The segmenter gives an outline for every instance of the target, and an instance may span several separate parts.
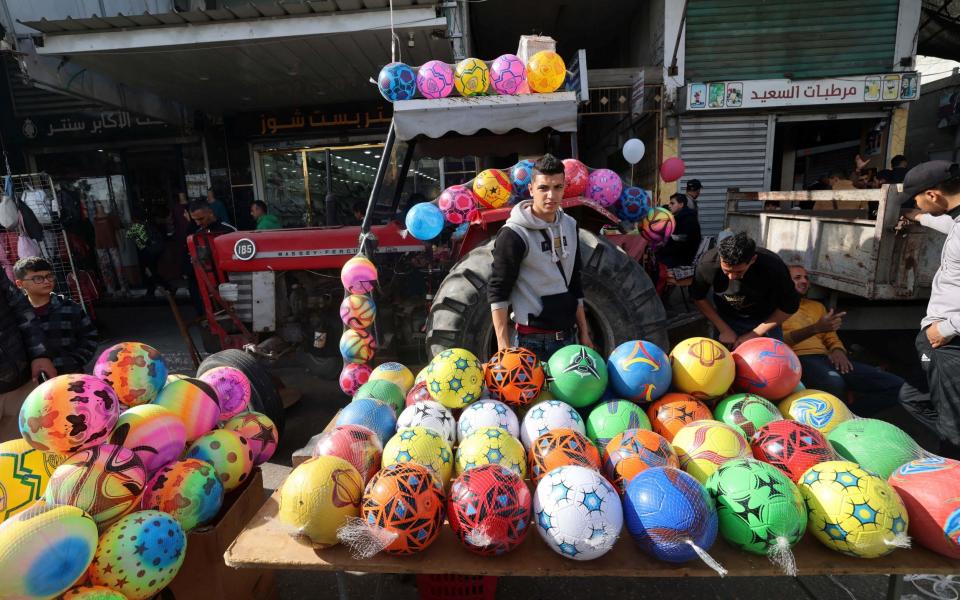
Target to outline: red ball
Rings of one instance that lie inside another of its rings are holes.
[[[911,461],[900,466],[889,478],[889,482],[903,500],[909,514],[909,535],[916,541],[930,550],[952,558],[960,558],[960,462],[936,456]]]
[[[358,425],[340,425],[322,434],[316,443],[312,451],[312,456],[337,456],[347,461],[357,469],[365,483],[380,470],[382,454],[382,445],[377,435],[368,428]]]
[[[732,352],[736,368],[736,376],[733,386],[737,391],[754,394],[772,401],[780,400],[792,393],[800,382],[802,372],[800,360],[790,347],[782,341],[765,337],[759,337],[744,342]]]
[[[413,386],[407,394],[405,400],[405,406],[408,407],[418,402],[425,401],[434,399],[430,395],[425,381],[421,381]]]
[[[572,159],[563,159],[565,185],[563,198],[569,198],[583,196],[587,188],[589,177],[589,170],[580,160]]]
[[[766,424],[755,433],[750,441],[754,457],[775,466],[796,483],[805,471],[813,465],[826,461],[841,460],[823,435],[813,427],[791,420],[780,420]]]
[[[666,182],[672,182],[681,178],[685,172],[685,164],[681,158],[673,157],[664,161],[661,166],[660,169],[661,178]]]
[[[448,518],[452,529],[469,551],[486,556],[495,556],[507,553],[521,544],[530,528],[532,515],[531,495],[528,487],[516,473],[497,464],[487,464],[464,471],[452,484],[447,508]]]
[[[347,395],[352,397],[359,388],[367,382],[372,371],[371,367],[364,363],[348,363],[344,365],[339,378],[340,389]]]

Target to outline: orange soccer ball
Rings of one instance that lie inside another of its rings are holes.
[[[688,423],[699,420],[708,420],[713,418],[711,411],[706,405],[689,394],[677,393],[667,393],[648,407],[647,414],[654,432],[659,434],[671,442],[676,432]]]
[[[485,382],[490,393],[494,398],[514,407],[530,404],[538,397],[545,383],[545,372],[535,354],[523,348],[515,347],[498,351],[484,367]]]
[[[572,429],[560,428],[549,431],[538,437],[531,445],[529,452],[529,468],[528,472],[533,483],[537,483],[550,471],[558,467],[570,465],[583,466],[600,471],[600,455],[595,445],[584,435]]]
[[[406,555],[422,551],[431,545],[439,533],[444,521],[445,496],[441,482],[428,468],[414,463],[399,463],[384,468],[369,481],[363,496],[361,515],[366,524],[385,534],[384,539],[394,538],[383,548],[387,554]]]

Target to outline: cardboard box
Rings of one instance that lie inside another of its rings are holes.
[[[164,600],[215,600],[219,599],[240,600],[273,600],[277,598],[273,570],[246,569],[238,570],[226,566],[224,559],[225,551],[265,502],[261,469],[256,468],[249,479],[238,488],[225,496],[224,505],[217,520],[210,525],[198,529],[188,534],[186,557],[178,575],[161,595]]]

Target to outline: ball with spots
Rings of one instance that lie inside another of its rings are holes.
[[[372,370],[370,366],[364,363],[358,363],[348,362],[344,366],[339,376],[339,381],[340,389],[347,395],[352,397],[369,379]]]
[[[179,522],[186,533],[199,526],[214,520],[222,505],[224,494],[224,487],[212,465],[203,461],[189,458],[174,462],[160,469],[148,483],[141,499],[142,508],[148,510],[157,510],[171,515]]]
[[[34,389],[24,400],[19,413],[19,427],[21,435],[35,449],[64,456],[106,442],[119,417],[119,402],[113,389],[103,380],[85,374],[67,374],[52,378]]]
[[[276,450],[279,440],[276,426],[269,417],[261,413],[251,411],[233,417],[223,425],[223,429],[235,432],[245,439],[253,453],[253,461],[255,466],[265,463],[271,458]]]
[[[125,596],[121,593],[108,587],[104,586],[81,585],[72,588],[66,592],[61,596],[62,600],[127,600]]]
[[[198,379],[210,385],[215,391],[221,411],[220,420],[227,420],[247,410],[250,404],[252,391],[250,381],[244,373],[236,368],[228,366],[220,366],[209,370],[199,375]]]
[[[453,225],[459,225],[470,222],[477,218],[479,213],[476,204],[476,200],[471,190],[462,185],[452,185],[445,189],[438,198],[437,204],[447,222]]]
[[[212,465],[223,485],[226,492],[234,490],[250,476],[254,463],[254,454],[246,438],[232,431],[220,429],[210,432],[196,440],[188,449],[186,457],[204,461]]]
[[[531,445],[528,455],[530,478],[533,483],[538,482],[551,471],[560,467],[570,465],[584,466],[599,471],[601,467],[600,460],[600,455],[596,447],[585,435],[570,429],[554,429],[536,438]]]
[[[511,551],[522,543],[530,529],[532,514],[532,499],[529,489],[521,477],[514,472],[497,464],[486,464],[467,470],[455,479],[452,484],[447,505],[447,514],[451,527],[463,545],[471,552],[484,556],[498,556]]]
[[[452,447],[456,442],[456,421],[449,409],[435,401],[427,400],[405,408],[398,417],[397,428],[403,428],[421,426],[429,428],[441,434]]]
[[[140,342],[121,342],[108,348],[100,354],[93,367],[93,375],[107,382],[116,393],[121,403],[128,407],[153,402],[166,382],[168,368],[161,354],[153,347]]]

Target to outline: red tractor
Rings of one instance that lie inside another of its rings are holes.
[[[422,364],[443,348],[464,347],[483,358],[496,348],[486,290],[492,267],[492,245],[497,232],[509,215],[510,207],[483,211],[462,237],[436,246],[409,237],[397,218],[410,162],[420,157],[478,156],[516,161],[518,151],[529,157],[549,151],[561,156],[576,146],[577,96],[572,92],[397,102],[362,226],[236,232],[215,237],[194,236],[188,243],[206,310],[208,350],[233,349],[234,363],[243,349],[248,363],[256,357],[283,377],[282,369],[293,367],[325,379],[334,379],[342,366],[336,343],[342,330],[337,310],[343,294],[338,271],[348,259],[361,252],[377,264],[380,287],[374,294],[378,309],[376,325],[380,359],[387,355],[409,364]],[[586,307],[594,339],[600,352],[608,352],[621,342],[640,338],[667,346],[666,312],[644,268],[598,232],[605,225],[616,225],[617,216],[584,197],[564,200],[564,210],[578,220]]]

